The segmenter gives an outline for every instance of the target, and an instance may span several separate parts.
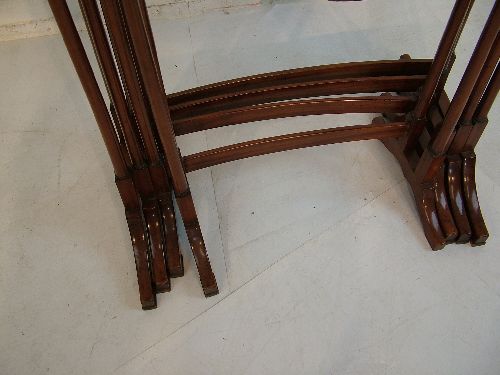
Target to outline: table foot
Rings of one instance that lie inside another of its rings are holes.
[[[159,200],[165,237],[165,255],[167,267],[170,278],[182,277],[184,274],[183,258],[179,246],[175,212],[173,204],[171,192],[167,192],[159,196]]]
[[[139,290],[141,304],[143,310],[149,310],[157,307],[157,302],[152,280],[150,266],[148,259],[148,255],[149,251],[147,237],[147,232],[143,218],[140,212],[126,212],[126,217],[131,239],[134,254]]]
[[[463,187],[466,211],[470,222],[472,232],[470,240],[471,245],[474,246],[484,245],[489,236],[482,214],[476,188],[475,176],[476,154],[472,151],[462,152],[463,180]]]
[[[417,180],[410,161],[404,152],[402,146],[403,142],[397,139],[387,139],[382,142],[386,147],[397,159],[412,190],[424,232],[430,246],[434,250],[443,249],[445,245],[452,243],[469,243],[473,246],[484,245],[489,235],[481,211],[477,194],[475,178],[475,169],[476,157],[473,151],[465,152],[459,155],[447,155],[433,180],[424,183]],[[383,116],[373,119],[374,124],[387,121]]]

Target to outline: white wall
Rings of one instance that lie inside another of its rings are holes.
[[[0,41],[12,40],[53,34],[59,32],[51,13],[50,8],[46,0],[0,0]],[[182,18],[200,14],[210,11],[219,10],[232,7],[242,7],[260,4],[262,0],[146,0],[152,18]],[[83,27],[79,10],[78,5],[76,0],[69,0],[68,4],[80,28]]]

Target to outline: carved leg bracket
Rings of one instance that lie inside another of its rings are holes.
[[[430,182],[420,182],[417,178],[409,160],[403,151],[401,142],[396,139],[383,140],[384,145],[396,158],[400,164],[404,174],[412,189],[418,211],[423,227],[425,235],[432,249],[439,250],[449,243],[464,243],[469,242],[473,246],[484,245],[489,235],[481,211],[477,194],[475,179],[475,165],[476,157],[474,152],[470,151],[455,155],[449,155],[445,158],[436,175]],[[377,117],[372,123],[380,123],[386,121],[384,117]]]

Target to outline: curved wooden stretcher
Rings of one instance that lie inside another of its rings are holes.
[[[396,60],[373,61],[317,66],[256,75],[212,84],[166,95],[148,15],[144,0],[90,0],[79,0],[107,91],[109,106],[105,102],[65,0],[48,0],[91,106],[112,162],[117,186],[124,205],[135,258],[142,309],[156,308],[156,293],[170,290],[170,278],[183,275],[183,260],[178,244],[172,192],[177,203],[197,266],[204,295],[218,294],[217,283],[209,261],[186,176],[189,172],[240,159],[294,149],[337,143],[373,139],[379,139],[397,159],[412,189],[425,234],[432,249],[437,250],[452,242],[483,245],[488,237],[478,200],[475,179],[476,156],[473,150],[488,122],[488,113],[499,90],[498,72],[500,9],[496,1],[456,93],[450,103],[443,88],[455,58],[455,48],[473,4],[473,0],[457,0],[434,59],[430,60],[411,59],[407,54]],[[181,157],[176,142],[176,136],[219,127],[288,117],[342,113],[379,113],[372,123],[302,132],[266,138],[230,145]]]

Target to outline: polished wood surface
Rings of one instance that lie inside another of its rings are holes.
[[[279,85],[250,90],[239,91],[222,95],[210,96],[202,99],[189,101],[169,107],[174,121],[194,116],[259,104],[264,104],[272,102],[310,97],[377,92],[415,92],[425,80],[426,75],[415,75],[413,76],[383,76],[346,78],[318,81],[310,81],[292,84]]]
[[[245,158],[296,149],[338,143],[374,139],[381,140],[387,138],[394,138],[402,136],[407,132],[409,126],[405,122],[374,125],[350,126],[303,132],[266,138],[235,144],[190,155],[184,157],[184,164],[187,172],[189,172],[216,165]]]
[[[186,177],[175,139],[170,113],[163,103],[164,93],[155,66],[150,46],[147,39],[147,30],[144,26],[144,20],[147,16],[138,2],[130,1],[117,1],[122,7],[125,18],[129,26],[130,38],[134,48],[139,70],[142,75],[145,92],[148,96],[151,108],[152,115],[157,126],[160,139],[172,177],[174,191],[181,216],[184,223],[193,254],[195,259],[204,293],[207,297],[218,293],[217,283],[211,267]]]
[[[455,95],[446,114],[441,126],[441,130],[436,136],[432,143],[431,147],[433,154],[441,154],[447,151],[449,145],[452,140],[453,132],[464,110],[478,80],[482,70],[486,62],[490,51],[497,37],[500,26],[500,3],[496,2],[477,45],[458,88],[456,92],[460,95]]]
[[[415,100],[410,97],[371,97],[355,97],[314,99],[289,101],[257,105],[228,110],[216,111],[209,114],[190,117],[180,120],[174,120],[175,135],[179,135],[231,125],[240,124],[257,121],[300,116],[331,114],[358,113],[394,113],[407,112],[415,106]]]
[[[477,159],[474,149],[489,122],[488,114],[499,90],[500,80],[498,76],[500,9],[498,0],[494,5],[455,95],[450,101],[444,89],[456,58],[456,47],[474,3],[474,0],[456,0],[433,60],[413,59],[407,53],[395,60],[370,61],[323,65],[266,73],[218,82],[166,95],[153,34],[144,0],[79,0],[109,99],[109,107],[102,95],[65,0],[48,0],[71,58],[93,111],[114,168],[116,184],[124,205],[136,264],[140,299],[143,309],[156,308],[156,293],[171,290],[170,278],[184,275],[182,256],[178,247],[176,220],[172,197],[176,200],[196,264],[204,294],[208,297],[218,293],[218,286],[212,269],[186,176],[190,172],[241,159],[297,149],[351,141],[380,140],[397,159],[412,190],[425,235],[432,250],[443,249],[447,244],[469,242],[474,246],[484,244],[489,236],[480,207],[475,178]],[[379,113],[372,123],[287,134],[248,141],[182,156],[176,144],[176,136],[222,127],[239,125],[252,126],[251,122],[299,116],[337,115],[346,113]]]
[[[242,91],[255,90],[274,86],[298,84],[308,82],[329,81],[338,79],[364,77],[418,75],[426,75],[433,61],[425,58],[420,60],[393,60],[358,62],[325,65],[286,70],[249,76],[215,83],[198,87],[167,95],[168,105],[173,106],[180,105],[191,101],[209,98],[214,96],[232,94]]]

